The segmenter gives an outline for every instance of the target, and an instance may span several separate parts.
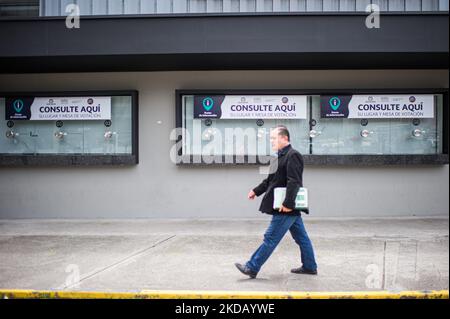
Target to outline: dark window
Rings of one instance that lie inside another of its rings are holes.
[[[12,16],[10,17],[31,16],[39,16],[39,0],[0,0],[0,16],[3,17]]]

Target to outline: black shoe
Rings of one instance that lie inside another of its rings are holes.
[[[249,276],[249,277],[253,279],[256,278],[257,274],[249,269],[246,265],[243,265],[239,263],[235,263],[235,265],[240,272],[244,274]]]
[[[303,274],[316,275],[318,274],[317,270],[310,270],[303,268],[303,265],[302,267],[293,269],[291,269],[291,272],[297,274]]]

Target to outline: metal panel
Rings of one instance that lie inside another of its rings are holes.
[[[357,0],[340,0],[339,9],[339,11],[352,12],[356,10],[356,4]]]
[[[45,16],[58,16],[60,11],[60,5],[59,1],[56,1],[50,2],[47,0],[45,3],[42,11],[43,11]]]
[[[39,14],[40,16],[44,16],[45,14],[45,0],[40,0],[39,5]]]
[[[231,12],[232,9],[231,0],[223,0],[223,12]]]
[[[108,0],[108,14],[123,14],[123,0]]]
[[[278,12],[289,11],[289,0],[273,0],[273,10],[274,12]]]
[[[408,11],[421,11],[421,4],[422,0],[407,0],[405,4],[405,10]]]
[[[172,1],[168,0],[157,0],[156,3],[156,12],[159,13],[165,14],[173,12],[172,11]],[[130,0],[125,0],[128,1]]]
[[[306,3],[306,11],[323,11],[323,4],[322,0],[307,0]]]
[[[281,5],[282,11],[289,11],[290,9],[290,0],[281,0]]]
[[[422,0],[422,11],[438,11],[439,9],[439,0]]]
[[[59,9],[60,15],[65,16],[67,15],[66,10],[67,5],[72,4],[75,2],[72,0],[60,0],[60,7]]]
[[[173,0],[173,12],[176,13],[187,13],[188,11],[188,7],[187,0]]]
[[[442,11],[449,11],[449,0],[439,0],[439,10]]]
[[[372,0],[372,4],[375,4],[379,6],[380,11],[388,11],[388,0]]]
[[[152,14],[156,12],[156,0],[143,0],[145,1],[141,1],[141,13],[146,14]]]
[[[256,10],[256,0],[240,0],[240,12],[255,12]]]
[[[273,0],[273,12],[277,12],[281,11],[281,0]]]
[[[230,11],[228,12],[239,12],[240,10],[240,0],[230,0]]]
[[[302,12],[306,11],[306,0],[290,0],[289,3],[289,11],[294,12]]]
[[[372,3],[371,2],[370,0],[356,0],[356,11],[361,12],[365,12],[368,5]]]
[[[207,12],[223,12],[223,1],[221,0],[207,0]]]
[[[92,13],[94,15],[104,15],[108,13],[107,10],[107,0],[95,0],[94,2],[93,0]],[[65,1],[69,2],[73,2],[70,0],[65,0]]]
[[[405,11],[405,0],[389,0],[388,3],[388,10],[391,11]]]
[[[78,0],[77,3],[79,7],[81,16],[82,15],[92,15],[92,1],[90,0]]]
[[[259,12],[263,12],[272,11],[272,0],[256,0],[256,11]],[[268,6],[266,6],[266,3],[270,5]]]
[[[127,14],[136,14],[140,13],[140,0],[125,0],[124,3],[124,13]],[[94,1],[95,3],[95,0]]]
[[[339,0],[323,0],[323,11],[335,11],[333,12],[339,11]]]
[[[207,8],[206,7],[206,0],[189,0],[189,12],[194,13],[205,13]]]
[[[46,16],[65,15],[65,5],[72,3],[79,3],[82,15],[127,14],[148,14],[155,13],[168,14],[172,13],[241,12],[302,12],[306,11],[313,12],[351,12],[355,11],[360,12],[364,12],[370,3],[377,4],[381,11],[410,12],[413,11],[449,11],[449,0],[328,0],[94,0],[41,0],[41,5],[40,10],[42,15]]]

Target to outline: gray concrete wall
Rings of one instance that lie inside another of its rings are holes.
[[[147,218],[262,217],[257,211],[259,200],[251,202],[246,199],[247,192],[263,178],[258,172],[258,167],[178,167],[169,160],[169,153],[172,143],[168,137],[175,123],[174,93],[176,89],[246,88],[250,89],[331,88],[448,88],[448,70],[359,70],[355,71],[230,71],[113,73],[0,75],[0,87],[2,91],[29,91],[138,89],[140,93],[140,164],[133,167],[118,168],[102,167],[48,167],[0,168],[0,218]],[[448,216],[449,206],[449,168],[444,166],[385,167],[306,167],[304,173],[304,185],[310,189],[311,216],[323,217],[358,216]]]

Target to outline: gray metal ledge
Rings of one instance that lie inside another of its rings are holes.
[[[449,164],[449,154],[423,155],[417,154],[405,155],[372,155],[368,154],[366,155],[303,155],[304,165],[313,166],[349,166],[353,167],[376,166],[402,166],[425,165],[445,165]],[[250,165],[268,165],[270,157],[266,156],[248,158],[248,156],[240,157],[238,160],[235,155],[228,163],[223,155],[216,157],[212,160],[205,161],[201,159],[196,161],[194,160],[193,156],[180,156],[179,159],[185,160],[176,164],[179,166],[221,166]]]
[[[59,154],[33,155],[10,155],[0,154],[0,166],[9,167],[34,166],[129,166],[138,164],[138,158],[134,155],[74,155],[70,154],[64,155]]]

